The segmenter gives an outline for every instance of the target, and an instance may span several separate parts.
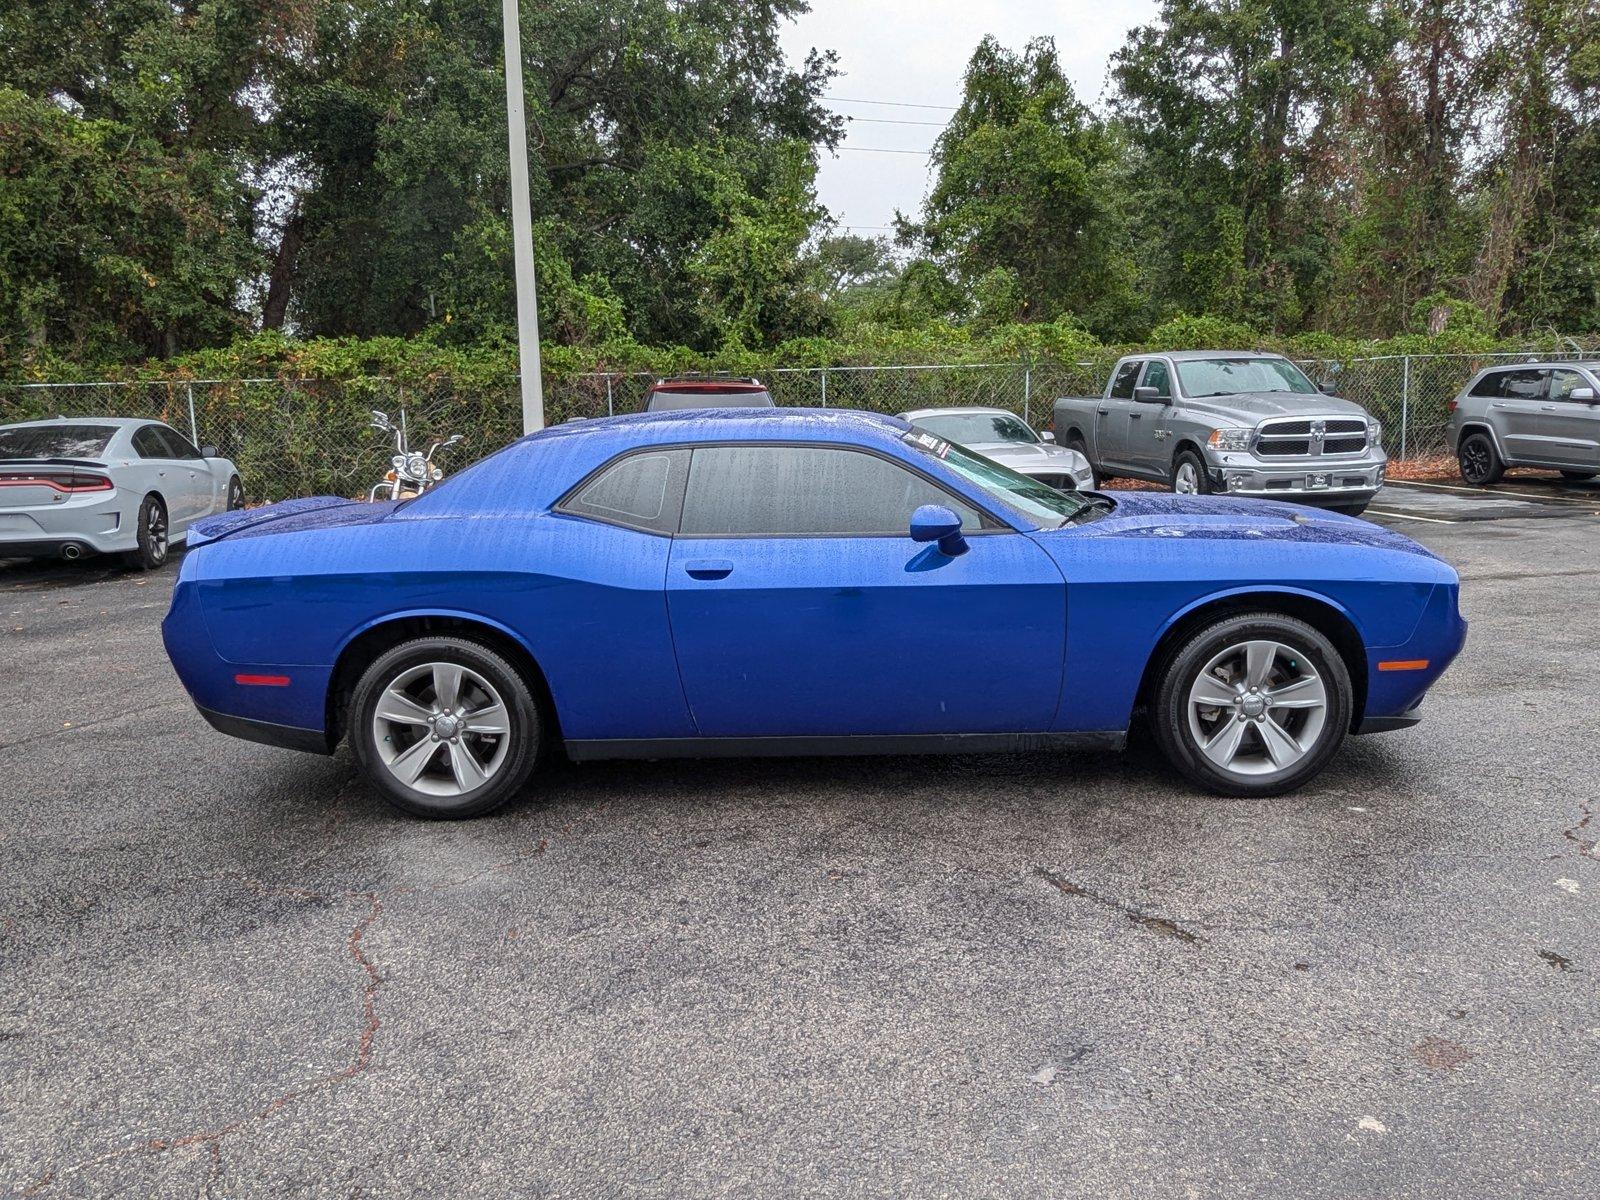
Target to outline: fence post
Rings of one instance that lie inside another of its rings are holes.
[[[606,388],[608,417],[614,416],[613,397],[613,379],[609,372],[606,376]]]
[[[825,367],[820,369],[820,400],[819,407],[827,408],[827,370]]]
[[[1411,366],[1411,357],[1408,353],[1403,359],[1400,433],[1399,446],[1399,459],[1405,460],[1407,453],[1407,434],[1409,419],[1409,401]]]
[[[191,427],[191,441],[196,446],[200,445],[196,416],[192,383],[186,383],[186,389],[189,419]]]
[[[1024,375],[1024,422],[1031,427],[1031,362],[1025,362]]]

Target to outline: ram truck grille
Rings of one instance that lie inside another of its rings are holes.
[[[1262,424],[1257,434],[1256,452],[1259,457],[1314,457],[1322,455],[1359,454],[1367,448],[1369,435],[1367,422],[1360,418],[1332,418],[1328,419],[1292,419],[1269,421]]]

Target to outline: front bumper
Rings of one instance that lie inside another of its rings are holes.
[[[1092,468],[1086,466],[1078,471],[1065,471],[1058,468],[1041,467],[1030,469],[1011,468],[1022,474],[1059,490],[1070,491],[1092,491],[1096,485]]]
[[[1383,456],[1362,456],[1353,458],[1315,457],[1298,457],[1281,461],[1268,461],[1249,453],[1208,454],[1208,469],[1212,490],[1217,493],[1292,500],[1301,503],[1314,503],[1323,498],[1330,502],[1352,502],[1369,499],[1385,482],[1387,459]]]

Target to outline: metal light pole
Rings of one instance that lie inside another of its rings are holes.
[[[502,0],[502,5],[509,156],[520,376],[524,434],[534,432],[545,426],[532,235],[518,0]]]

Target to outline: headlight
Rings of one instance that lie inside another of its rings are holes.
[[[1224,428],[1213,431],[1209,436],[1208,443],[1212,448],[1225,451],[1245,451],[1250,448],[1251,430],[1244,428]]]
[[[416,480],[426,479],[428,466],[426,458],[420,454],[413,454],[408,457],[405,467],[406,474]]]
[[[1382,448],[1382,427],[1380,422],[1373,420],[1370,424],[1370,445],[1374,448]]]

